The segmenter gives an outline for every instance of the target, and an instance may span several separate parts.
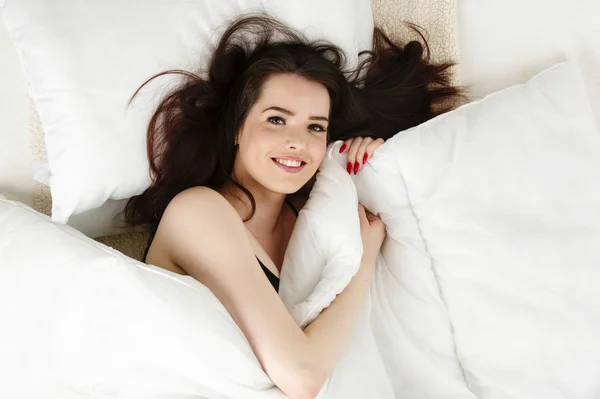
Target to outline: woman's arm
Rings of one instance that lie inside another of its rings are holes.
[[[347,287],[321,315],[303,331],[292,318],[259,266],[250,244],[245,226],[231,205],[218,193],[208,188],[196,187],[179,194],[167,208],[157,232],[156,239],[161,241],[161,246],[168,249],[168,256],[172,261],[210,289],[224,305],[245,335],[267,374],[282,391],[294,398],[313,398],[318,394],[344,350],[362,304],[369,289],[375,256],[367,252],[358,273]]]

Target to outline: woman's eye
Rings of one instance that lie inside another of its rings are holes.
[[[273,124],[280,125],[285,124],[285,120],[282,118],[277,116],[273,116],[268,118],[267,119],[268,122]]]
[[[326,132],[326,129],[321,125],[315,124],[313,124],[309,126],[309,129],[316,132]]]

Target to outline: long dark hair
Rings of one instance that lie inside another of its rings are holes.
[[[328,142],[356,136],[368,136],[387,139],[397,132],[419,124],[449,109],[439,106],[461,96],[459,89],[451,86],[449,70],[453,63],[430,64],[426,42],[412,41],[403,47],[395,44],[379,29],[374,30],[374,50],[361,53],[359,68],[347,71],[346,57],[339,47],[323,41],[310,41],[298,32],[265,15],[249,15],[235,20],[226,30],[217,44],[207,69],[203,74],[180,70],[170,70],[151,77],[132,95],[132,101],[146,84],[159,76],[176,74],[184,79],[161,101],[150,121],[147,131],[147,148],[152,184],[145,192],[130,199],[125,209],[126,221],[132,225],[150,225],[155,229],[168,204],[177,194],[193,186],[206,186],[217,190],[230,180],[249,197],[254,213],[255,203],[250,192],[231,178],[236,153],[235,139],[249,111],[259,97],[263,82],[272,74],[291,73],[322,84],[328,90],[331,102]]]

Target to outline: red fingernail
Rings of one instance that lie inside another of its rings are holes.
[[[339,152],[340,153],[342,153],[346,148],[347,147],[346,144],[344,144],[340,147]]]
[[[363,164],[365,164],[367,160],[368,156],[368,155],[366,152],[363,157]]]
[[[354,169],[354,174],[356,175],[359,169],[360,165],[358,162],[355,162]]]
[[[348,174],[351,174],[352,170],[352,165],[349,161],[347,165],[347,170]]]

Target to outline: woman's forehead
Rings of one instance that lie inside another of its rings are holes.
[[[276,106],[297,113],[309,113],[312,115],[328,113],[330,104],[329,94],[326,88],[320,83],[312,81],[299,75],[285,74],[278,74],[269,77],[264,83],[261,90],[261,94],[257,104],[271,106]]]

